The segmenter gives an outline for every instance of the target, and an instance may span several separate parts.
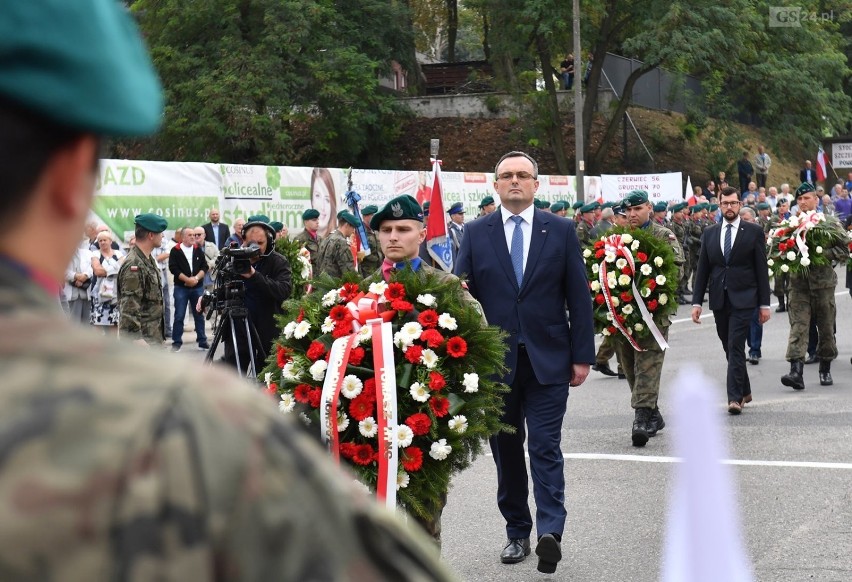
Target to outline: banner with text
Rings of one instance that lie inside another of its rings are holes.
[[[831,145],[832,157],[831,163],[834,168],[852,168],[852,143],[835,143]]]
[[[683,201],[683,185],[681,171],[661,174],[619,175],[605,175],[600,176],[603,200],[615,202],[623,200],[632,190],[643,190],[647,192],[652,203],[658,202]]]

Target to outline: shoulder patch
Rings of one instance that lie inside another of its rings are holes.
[[[671,240],[677,240],[677,238],[673,233],[669,233],[668,237],[670,241]]]

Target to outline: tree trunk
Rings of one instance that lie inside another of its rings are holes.
[[[489,39],[490,29],[487,13],[483,12],[483,48],[484,58],[487,62],[491,60],[491,51]]]
[[[547,132],[555,159],[558,172],[564,175],[570,174],[570,170],[565,152],[561,119],[552,69],[550,48],[543,34],[539,33],[536,37],[536,44],[541,64],[547,96]]]
[[[458,28],[458,0],[446,0],[448,29],[447,38],[447,62],[452,63],[456,61],[456,44]]]
[[[417,54],[413,41],[410,44],[410,52],[408,59],[412,70],[405,70],[407,90],[408,94],[423,95],[426,91],[426,79],[420,64],[417,59]],[[406,8],[406,27],[414,38],[414,26],[410,4],[410,0],[402,0]]]

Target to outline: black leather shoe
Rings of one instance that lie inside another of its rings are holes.
[[[511,564],[523,562],[525,558],[531,551],[529,538],[520,538],[518,539],[512,539],[508,540],[500,555],[501,562],[505,564]]]
[[[747,360],[750,364],[754,365],[758,365],[759,363],[759,359],[756,355],[750,354],[752,355],[749,355]]]
[[[561,547],[554,534],[545,534],[539,540],[536,549],[536,554],[539,558],[537,569],[540,573],[551,574],[556,571],[557,564],[561,559]]]
[[[819,375],[820,385],[824,386],[828,386],[833,385],[833,379],[831,375],[830,369],[831,365],[831,360],[822,360],[820,362]]]
[[[601,373],[607,376],[614,377],[618,374],[612,370],[607,363],[597,364],[597,363],[592,366],[592,369]]]
[[[813,364],[818,362],[818,360],[816,354],[809,354],[804,362],[806,364]]]

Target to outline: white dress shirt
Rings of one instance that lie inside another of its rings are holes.
[[[736,219],[732,222],[727,222],[727,220],[723,220],[721,224],[722,230],[720,240],[720,247],[722,252],[724,258],[724,250],[726,233],[728,224],[734,225],[731,231],[731,248],[733,249],[738,230],[740,226],[741,219],[739,214]]]
[[[523,267],[525,271],[531,241],[532,223],[535,208],[532,204],[524,210],[518,215],[522,217],[521,228],[523,236]],[[504,233],[506,238],[507,248],[511,253],[511,243],[515,227],[515,223],[511,218],[513,215],[506,207],[501,205],[500,209],[501,213],[501,217],[504,224]]]

